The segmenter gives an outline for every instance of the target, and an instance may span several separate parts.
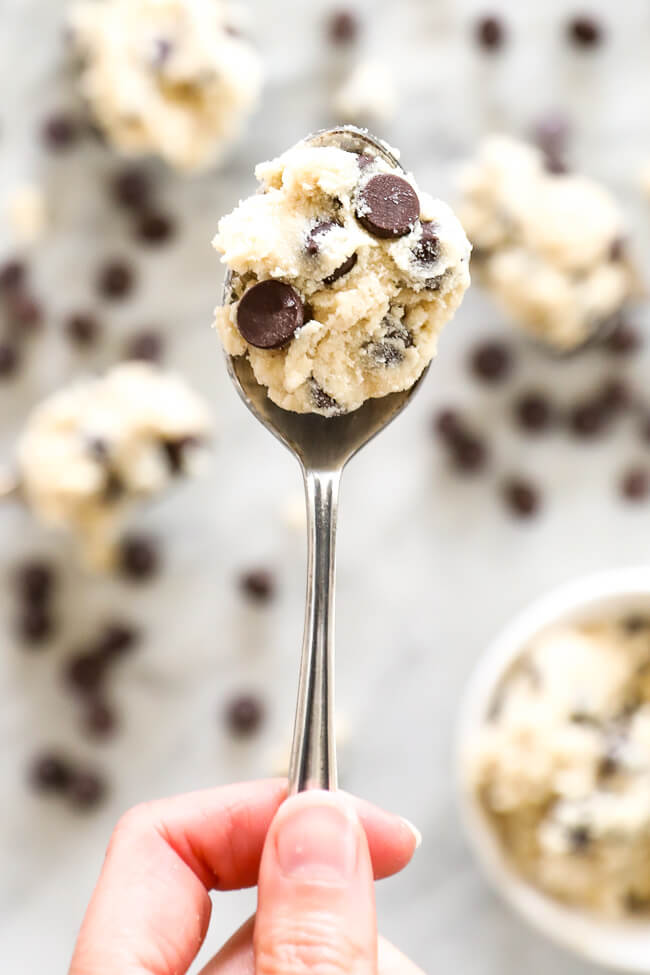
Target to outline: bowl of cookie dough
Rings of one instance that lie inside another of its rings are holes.
[[[571,582],[539,600],[514,619],[486,650],[472,676],[461,709],[456,752],[458,795],[467,838],[488,879],[513,909],[540,932],[581,957],[619,971],[648,973],[650,966],[650,572],[650,566],[610,571]]]

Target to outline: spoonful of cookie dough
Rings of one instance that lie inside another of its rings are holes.
[[[217,309],[215,324],[225,348],[230,376],[249,410],[298,458],[304,477],[308,514],[308,585],[303,650],[290,773],[290,789],[337,788],[333,727],[333,649],[335,542],[340,477],[348,460],[402,411],[421,382],[435,353],[439,331],[453,316],[469,284],[470,242],[449,206],[421,191],[412,175],[403,169],[394,150],[364,131],[347,126],[311,135],[276,159],[256,167],[261,189],[221,220],[214,244],[227,268],[222,307]]]

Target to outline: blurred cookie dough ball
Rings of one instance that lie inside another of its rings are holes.
[[[17,449],[21,492],[34,513],[45,523],[72,533],[78,540],[88,565],[99,570],[111,568],[122,529],[136,503],[164,492],[176,479],[196,473],[212,429],[208,408],[181,378],[145,362],[129,362],[115,367],[104,376],[79,380],[43,401],[30,415]]]
[[[574,349],[596,334],[639,292],[639,279],[628,252],[626,223],[618,204],[609,191],[590,178],[548,170],[543,153],[532,146],[508,137],[492,136],[483,142],[475,159],[464,167],[460,177],[462,198],[458,211],[474,248],[472,266],[478,280],[486,287],[515,322],[537,339],[562,352]]]
[[[261,90],[262,74],[260,59],[248,39],[241,33],[241,9],[223,0],[79,0],[71,5],[69,19],[73,44],[81,61],[81,87],[100,126],[115,148],[128,155],[157,154],[175,168],[187,171],[203,169],[219,160],[227,146],[236,139],[257,102]]]
[[[337,120],[352,123],[386,124],[396,116],[398,99],[396,85],[392,74],[382,61],[365,60],[358,63],[343,83],[334,93],[332,107]]]

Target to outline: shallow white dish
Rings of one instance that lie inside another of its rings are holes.
[[[641,610],[650,613],[650,566],[610,571],[581,579],[563,586],[539,600],[520,614],[505,628],[484,653],[470,680],[461,709],[456,754],[458,789],[462,818],[470,844],[490,882],[516,912],[547,937],[585,959],[621,971],[648,974],[650,970],[650,921],[609,921],[599,916],[564,905],[534,888],[520,876],[504,856],[493,830],[474,795],[466,774],[468,750],[485,721],[493,694],[503,674],[535,635],[551,624],[559,622],[584,622],[612,615]]]

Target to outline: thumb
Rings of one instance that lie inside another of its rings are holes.
[[[366,837],[353,806],[340,794],[311,791],[287,800],[279,810],[268,832],[262,858],[258,884],[258,909],[254,936],[256,975],[300,975],[313,969],[335,975],[377,975],[377,935],[373,875]]]

